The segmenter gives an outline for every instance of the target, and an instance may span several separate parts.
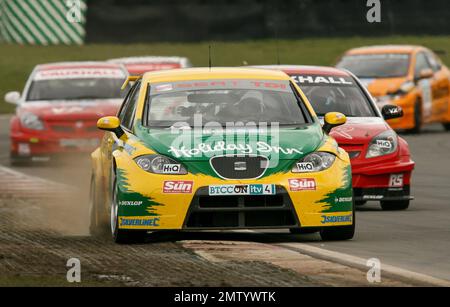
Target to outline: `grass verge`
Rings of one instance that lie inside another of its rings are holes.
[[[444,50],[450,53],[450,36],[425,36],[421,37],[405,36],[386,37],[364,38],[360,37],[346,38],[329,38],[273,41],[269,40],[235,42],[165,43],[120,45],[103,44],[99,45],[37,47],[39,46],[21,46],[0,44],[0,113],[8,113],[13,111],[14,107],[4,103],[3,98],[7,91],[22,89],[29,74],[35,65],[42,63],[62,61],[93,60],[103,60],[116,57],[148,55],[175,55],[189,57],[195,66],[208,66],[208,45],[212,45],[213,66],[239,66],[246,62],[250,65],[263,64],[273,64],[277,62],[277,48],[279,52],[280,63],[287,64],[332,65],[344,51],[353,47],[376,44],[414,44],[423,45],[435,50]],[[443,61],[450,67],[450,54],[442,56]]]

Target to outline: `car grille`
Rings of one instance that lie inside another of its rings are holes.
[[[66,133],[74,132],[75,130],[75,128],[71,126],[65,126],[57,125],[53,125],[52,128],[55,132],[59,132]]]
[[[262,176],[266,170],[268,166],[268,158],[260,156],[219,156],[211,158],[210,163],[216,174],[225,179],[253,179],[258,178]]]
[[[293,205],[287,191],[282,187],[277,187],[275,195],[241,196],[208,196],[208,187],[204,187],[199,189],[193,199],[184,224],[184,229],[224,229],[275,228],[287,228],[298,227],[299,225]]]
[[[349,152],[348,152],[350,159],[354,159],[358,157],[359,157],[359,156],[361,152],[359,151],[351,151]]]
[[[350,159],[355,159],[361,156],[362,151],[363,153],[364,148],[364,144],[340,144],[340,147],[344,149],[349,155]]]
[[[47,123],[50,129],[55,132],[63,134],[71,134],[76,132],[87,133],[94,133],[99,131],[96,126],[96,121],[92,121],[88,120],[90,121],[48,121]]]

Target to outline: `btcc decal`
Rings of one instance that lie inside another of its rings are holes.
[[[119,217],[119,227],[144,227],[155,226],[155,227],[159,226],[160,218],[156,217],[152,218],[140,217],[142,218],[134,217]]]
[[[168,194],[191,194],[193,189],[193,181],[164,181],[163,189],[163,193]]]
[[[271,184],[250,184],[246,185],[215,185],[209,186],[209,196],[234,195],[272,195],[276,194],[276,189],[275,185]]]
[[[349,215],[339,216],[329,216],[323,215],[321,216],[322,220],[321,222],[322,224],[337,223],[351,223],[353,219],[353,214],[347,214]]]
[[[351,77],[326,76],[314,75],[291,75],[291,77],[297,84],[302,85],[313,85],[317,84],[324,85],[322,84],[344,86],[355,85]]]
[[[316,190],[316,183],[315,179],[311,178],[300,178],[296,179],[289,179],[289,185],[290,191],[294,192],[308,190]]]

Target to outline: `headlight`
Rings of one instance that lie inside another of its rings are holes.
[[[415,85],[414,82],[410,81],[406,81],[400,86],[399,91],[405,94],[409,92],[414,89]]]
[[[332,166],[336,158],[336,156],[330,153],[324,152],[315,152],[308,155],[301,160],[295,164],[292,170],[293,173],[300,173],[317,172],[325,170]]]
[[[136,163],[139,167],[145,171],[152,173],[158,174],[175,175],[183,175],[187,174],[186,168],[181,164],[167,157],[159,155],[144,155],[146,156],[141,156],[134,159]]]
[[[394,131],[387,131],[380,134],[373,138],[369,145],[367,153],[365,158],[370,158],[377,157],[393,153],[397,151],[398,143],[398,137]]]
[[[415,85],[412,81],[405,81],[399,88],[399,89],[394,92],[388,93],[387,95],[378,97],[377,102],[383,103],[398,99],[407,94],[412,90],[414,89]]]
[[[22,115],[21,114],[20,119],[21,125],[25,127],[26,128],[34,130],[44,130],[44,125],[42,121],[40,120],[38,116],[32,113],[27,113]]]

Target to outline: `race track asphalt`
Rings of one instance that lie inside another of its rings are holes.
[[[382,212],[377,202],[373,202],[357,209],[357,232],[354,240],[342,242],[322,242],[317,234],[293,236],[282,231],[258,232],[251,236],[242,233],[243,240],[251,239],[276,243],[291,242],[300,242],[324,249],[360,257],[365,259],[374,258],[380,259],[382,265],[386,264],[443,279],[450,280],[450,132],[445,132],[440,125],[433,125],[426,128],[421,135],[401,135],[409,142],[416,168],[413,175],[412,192],[415,197],[408,211],[392,212]],[[28,174],[59,182],[77,186],[85,190],[89,181],[89,162],[88,157],[83,157],[82,162],[72,166],[66,166],[62,168],[50,167],[46,165],[19,167],[11,167],[15,170]],[[0,164],[11,168],[8,154],[9,116],[0,116]],[[231,235],[236,241],[236,232]]]

